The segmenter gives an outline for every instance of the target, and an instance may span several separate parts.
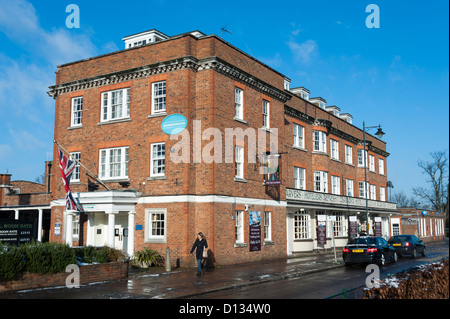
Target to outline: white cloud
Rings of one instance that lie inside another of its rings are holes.
[[[40,58],[54,66],[64,63],[93,56],[97,53],[97,49],[91,41],[88,35],[65,28],[65,24],[62,28],[57,28],[50,30],[45,30],[40,26],[37,14],[32,4],[24,0],[0,0],[0,32],[2,32],[13,42],[19,45],[25,50]]]
[[[87,29],[67,29],[64,24],[56,28],[44,28],[40,23],[38,14],[33,6],[29,1],[21,0],[0,0],[0,33],[4,33],[9,40],[14,46],[14,51],[1,50],[0,57],[0,118],[5,119],[4,125],[0,125],[0,169],[8,168],[13,175],[20,177],[38,175],[34,170],[43,168],[37,161],[35,166],[25,161],[30,158],[36,159],[45,158],[45,154],[52,152],[52,146],[54,111],[54,101],[47,95],[48,87],[55,84],[55,73],[57,65],[97,55],[99,50],[92,41],[93,32]],[[110,43],[105,46],[113,47]]]
[[[303,64],[310,64],[313,58],[318,55],[318,45],[316,41],[312,40],[305,40],[307,41],[301,43],[297,43],[295,40],[291,39],[287,44],[289,47],[291,51],[294,56],[294,59],[298,61]]]

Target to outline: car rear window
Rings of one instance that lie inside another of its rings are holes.
[[[395,242],[403,242],[412,241],[412,237],[410,236],[397,236],[399,237],[394,237],[392,241]]]
[[[351,243],[354,244],[361,244],[372,245],[376,244],[376,239],[374,238],[357,238]]]

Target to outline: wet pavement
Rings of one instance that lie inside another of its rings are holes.
[[[203,294],[228,290],[269,282],[303,276],[344,266],[342,262],[341,250],[337,250],[337,264],[334,259],[334,255],[332,251],[326,254],[310,253],[301,254],[291,258],[227,266],[220,266],[206,270],[201,276],[196,276],[196,268],[178,268],[166,273],[165,268],[157,268],[141,269],[130,267],[128,278],[119,280],[82,285],[78,288],[57,287],[16,291],[0,293],[0,299],[174,299],[199,297]],[[442,249],[448,253],[448,242],[436,244],[436,249]]]

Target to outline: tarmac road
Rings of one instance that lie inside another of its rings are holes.
[[[326,298],[335,299],[344,299],[342,293],[344,288],[346,290],[345,299],[361,299],[366,279],[371,273],[371,271],[366,272],[366,265],[355,265],[351,267],[341,267],[303,276],[280,281],[273,281],[254,286],[249,286],[234,290],[229,290],[198,296],[198,298],[207,299],[322,299]],[[392,263],[380,268],[380,280],[393,274],[402,272],[410,268],[423,264],[429,263],[449,256],[448,242],[445,244],[432,246],[428,246],[426,257],[414,258],[406,256],[399,259],[398,263]]]
[[[307,299],[322,299],[341,292],[343,288],[348,289],[363,285],[368,274],[365,271],[365,267],[354,266],[350,268],[344,268],[340,252],[338,258],[339,263],[335,264],[333,254],[307,254],[287,259],[229,266],[218,267],[209,270],[200,277],[195,276],[196,268],[179,268],[167,273],[163,268],[141,271],[131,270],[128,279],[83,285],[79,288],[58,287],[17,291],[12,291],[0,294],[0,299],[180,299],[193,298],[208,299],[221,298],[232,299],[259,298],[282,299],[298,298]],[[393,274],[419,264],[423,264],[448,256],[448,239],[447,241],[427,246],[427,257],[413,259],[408,257],[399,259],[397,264],[385,266],[380,272],[382,278],[389,273]]]

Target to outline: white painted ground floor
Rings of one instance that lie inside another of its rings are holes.
[[[210,234],[209,242],[213,243],[219,253],[240,256],[243,251],[251,258],[257,254],[248,254],[249,228],[248,210],[261,212],[261,240],[263,244],[261,254],[267,253],[267,258],[278,256],[272,250],[281,249],[284,256],[297,253],[332,248],[333,244],[337,247],[345,246],[349,238],[356,236],[369,228],[369,234],[376,234],[387,238],[392,234],[390,216],[396,213],[396,204],[367,200],[367,211],[365,199],[318,193],[287,188],[285,201],[213,195],[198,196],[194,195],[155,196],[140,197],[138,193],[127,191],[114,191],[74,193],[75,198],[83,207],[86,213],[80,214],[65,211],[64,199],[52,201],[51,240],[66,242],[70,245],[110,246],[125,252],[130,256],[147,244],[164,248],[168,245],[173,250],[185,255],[198,228]],[[322,237],[319,242],[319,229],[324,225],[326,230],[324,235],[322,227]],[[369,216],[369,227],[367,227],[367,212]]]

